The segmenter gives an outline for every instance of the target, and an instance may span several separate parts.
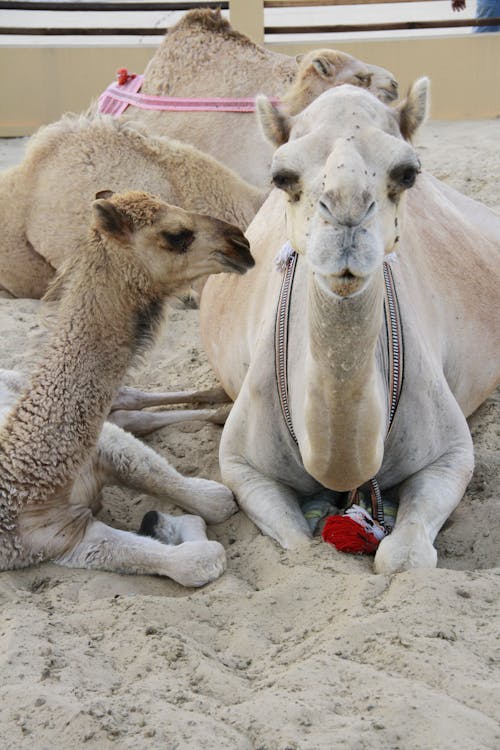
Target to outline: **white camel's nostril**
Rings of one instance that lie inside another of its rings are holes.
[[[366,212],[365,216],[365,220],[371,217],[375,211],[376,209],[376,205],[375,201],[372,201]]]
[[[323,200],[319,200],[319,207],[320,211],[327,219],[331,220],[332,216],[332,212],[330,208],[327,203]]]

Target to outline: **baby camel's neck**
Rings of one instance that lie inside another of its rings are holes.
[[[67,483],[84,463],[97,440],[115,394],[144,334],[145,321],[152,325],[158,309],[158,303],[148,296],[146,279],[139,269],[128,266],[126,274],[121,271],[129,258],[117,258],[113,251],[95,253],[89,252],[80,257],[63,293],[53,331],[27,391],[10,413],[0,434],[0,482],[19,488],[26,500],[37,502]]]

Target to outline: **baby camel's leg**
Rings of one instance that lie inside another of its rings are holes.
[[[57,563],[69,567],[105,570],[119,573],[167,576],[185,586],[198,587],[216,579],[224,572],[226,565],[225,549],[217,542],[207,540],[204,534],[202,539],[184,541],[177,545],[165,544],[150,537],[112,528],[92,517],[88,523],[82,538],[66,553],[54,559]]]
[[[221,387],[217,387],[201,391],[192,390],[188,391],[155,393],[146,392],[138,389],[126,386],[122,386],[119,390],[112,405],[112,410],[122,409],[126,410],[141,409],[154,406],[161,406],[185,403],[225,403],[230,401],[229,397]]]
[[[194,515],[186,515],[175,516],[155,511],[149,511],[144,515],[138,534],[152,537],[167,544],[180,544],[184,542],[199,541],[207,541],[206,529],[206,525],[204,521],[200,516]]]
[[[217,409],[181,410],[162,411],[154,412],[119,409],[111,412],[108,417],[108,421],[137,436],[145,436],[163,427],[182,422],[199,420],[219,424],[225,424],[230,408],[228,404]]]
[[[175,410],[163,412],[144,412],[140,410],[150,407],[190,403],[198,404],[209,403],[228,403],[230,399],[221,387],[200,391],[191,391],[152,393],[146,392],[132,387],[122,386],[116,396],[108,420],[129,431],[136,435],[143,436],[163,427],[183,421],[204,420],[218,424],[224,424],[229,410],[229,406],[214,410]]]
[[[158,498],[173,501],[189,512],[199,514],[209,523],[218,523],[224,521],[237,510],[231,491],[220,483],[206,479],[185,477],[175,470],[163,457],[128,433],[116,426],[105,422],[98,444],[98,457],[99,465],[109,478],[123,485],[151,495]]]

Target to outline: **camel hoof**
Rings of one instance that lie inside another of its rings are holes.
[[[388,575],[398,572],[419,568],[435,568],[437,564],[437,552],[427,535],[423,527],[413,524],[405,529],[396,529],[388,536],[382,540],[375,555],[374,568],[376,573]]]

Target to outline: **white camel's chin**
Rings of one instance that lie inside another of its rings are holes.
[[[350,297],[360,293],[365,288],[366,282],[366,277],[356,275],[347,269],[339,273],[330,274],[326,275],[315,272],[315,277],[321,288],[326,292],[342,298]]]

